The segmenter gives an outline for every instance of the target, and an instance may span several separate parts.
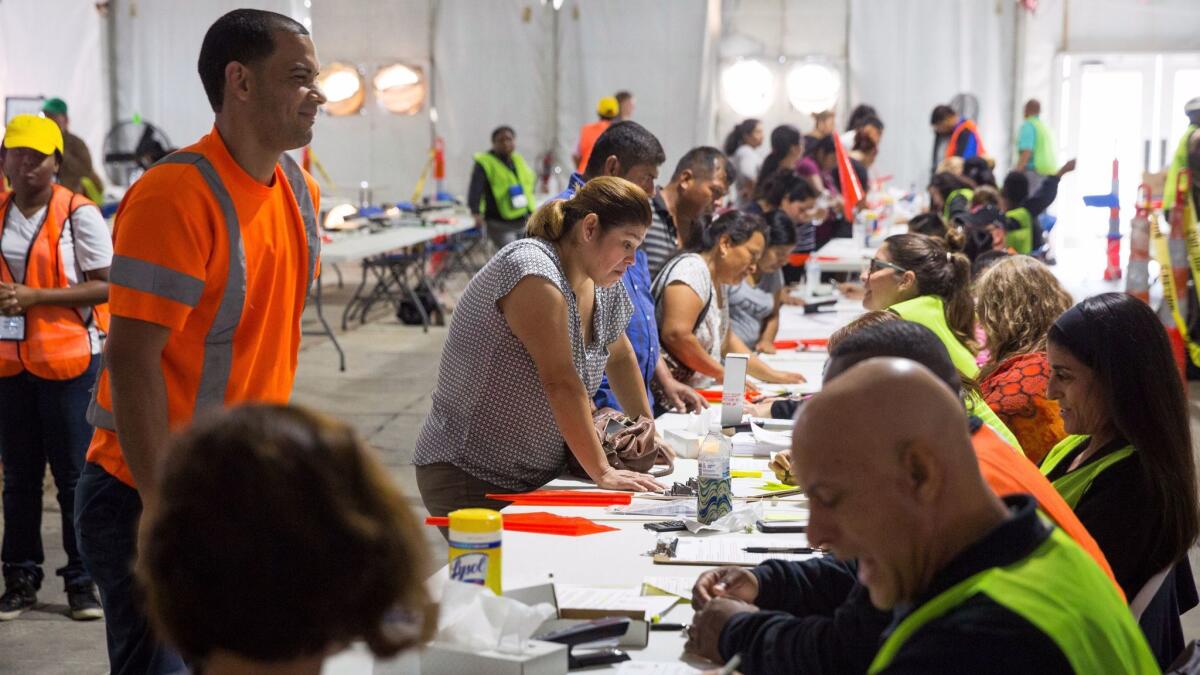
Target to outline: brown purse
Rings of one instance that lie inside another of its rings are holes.
[[[606,406],[593,412],[593,421],[600,441],[610,465],[617,469],[648,473],[657,477],[673,473],[673,461],[669,452],[656,441],[652,419],[643,415],[634,420],[622,412]],[[567,450],[567,472],[575,476],[589,478],[573,453]],[[657,464],[661,469],[654,471]]]

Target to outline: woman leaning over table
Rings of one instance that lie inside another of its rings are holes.
[[[1166,667],[1185,647],[1179,615],[1197,605],[1197,593],[1186,553],[1200,534],[1195,467],[1187,401],[1165,330],[1156,315],[1144,302],[1126,294],[1109,293],[1087,298],[1062,314],[1049,330],[1047,351],[1051,372],[1046,396],[1058,403],[1067,437],[1046,456],[1040,468],[1098,543],[1109,562],[1161,666]]]
[[[464,507],[501,508],[506,502],[488,499],[486,494],[523,492],[539,488],[562,473],[569,451],[600,488],[640,491],[660,488],[650,475],[612,468],[606,459],[592,421],[592,399],[605,372],[623,409],[632,417],[651,414],[635,354],[624,332],[633,310],[621,280],[651,221],[650,200],[639,187],[623,179],[603,176],[587,182],[571,200],[554,200],[540,207],[527,224],[528,237],[508,244],[471,280],[455,312],[442,357],[431,410],[417,438],[415,457],[417,483],[427,510],[436,517]]]
[[[100,360],[100,336],[107,327],[108,272],[112,257],[112,239],[98,208],[90,200],[55,183],[55,176],[62,164],[63,137],[52,119],[18,114],[7,125],[0,160],[13,191],[0,195],[0,308],[5,328],[0,338],[0,458],[3,464],[3,573],[6,590],[0,598],[0,620],[10,620],[34,605],[45,574],[41,529],[44,473],[48,462],[56,485],[67,564],[57,571],[63,577],[71,618],[78,620],[102,618],[91,579],[78,552],[73,521],[75,489],[93,431],[85,416]]]
[[[718,217],[700,233],[692,251],[680,254],[665,264],[653,285],[659,331],[665,357],[676,379],[697,386],[708,380],[724,381],[724,369],[721,358],[727,353],[749,353],[750,349],[731,332],[726,286],[740,284],[767,248],[766,226],[758,216],[731,210]],[[769,383],[800,383],[805,380],[801,375],[776,370],[752,354],[748,363],[748,374]]]

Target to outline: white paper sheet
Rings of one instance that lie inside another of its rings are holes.
[[[665,596],[645,596],[640,594],[641,589],[609,588],[599,588],[556,584],[555,589],[560,615],[564,616],[568,610],[609,610],[622,613],[637,612],[641,614],[640,620],[650,620],[651,617],[665,613],[678,602],[679,598],[673,595]]]
[[[733,535],[709,537],[679,537],[674,560],[681,562],[701,562],[716,565],[725,564],[751,566],[759,564],[768,559],[794,560],[799,561],[814,557],[818,554],[747,553],[741,549],[748,547],[804,547],[808,545],[808,540],[802,532],[793,535],[768,537],[748,535]]]
[[[643,579],[643,595],[660,595],[664,593],[690,601],[692,596],[692,590],[695,584],[695,578],[689,577],[648,576]],[[649,594],[647,589],[653,589]]]

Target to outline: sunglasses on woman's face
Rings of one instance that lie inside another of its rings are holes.
[[[902,274],[908,271],[904,268],[892,263],[876,258],[871,258],[867,265],[868,275],[872,275],[884,269],[890,269]]]

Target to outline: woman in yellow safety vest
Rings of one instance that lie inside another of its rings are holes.
[[[17,114],[6,127],[0,162],[13,191],[0,194],[0,458],[3,463],[3,510],[5,527],[1,552],[6,592],[0,597],[0,620],[12,619],[33,606],[43,579],[44,554],[40,535],[43,477],[48,462],[56,484],[67,564],[57,572],[64,578],[71,619],[100,619],[103,614],[76,545],[74,522],[75,488],[93,430],[84,417],[99,366],[100,340],[107,327],[108,270],[112,259],[112,241],[107,226],[95,203],[54,182],[63,158],[63,138],[58,126],[48,118]]]
[[[899,234],[887,238],[863,271],[861,277],[865,292],[862,305],[868,310],[890,310],[906,320],[924,325],[936,334],[946,347],[956,368],[969,382],[977,379],[979,371],[974,352],[976,347],[973,337],[975,329],[974,301],[970,291],[970,260],[955,248],[961,246],[962,238],[953,238],[953,242],[920,234]],[[1021,448],[1017,439],[974,390],[970,392],[968,403],[971,414],[978,416],[1015,448]]]
[[[1040,467],[1098,543],[1134,611],[1161,666],[1167,666],[1185,646],[1179,616],[1197,604],[1197,593],[1186,554],[1200,532],[1196,479],[1186,398],[1165,330],[1153,311],[1143,302],[1126,294],[1108,293],[1086,299],[1061,315],[1048,332],[1048,355],[1051,372],[1046,396],[1058,402],[1067,437],[1051,450]]]

